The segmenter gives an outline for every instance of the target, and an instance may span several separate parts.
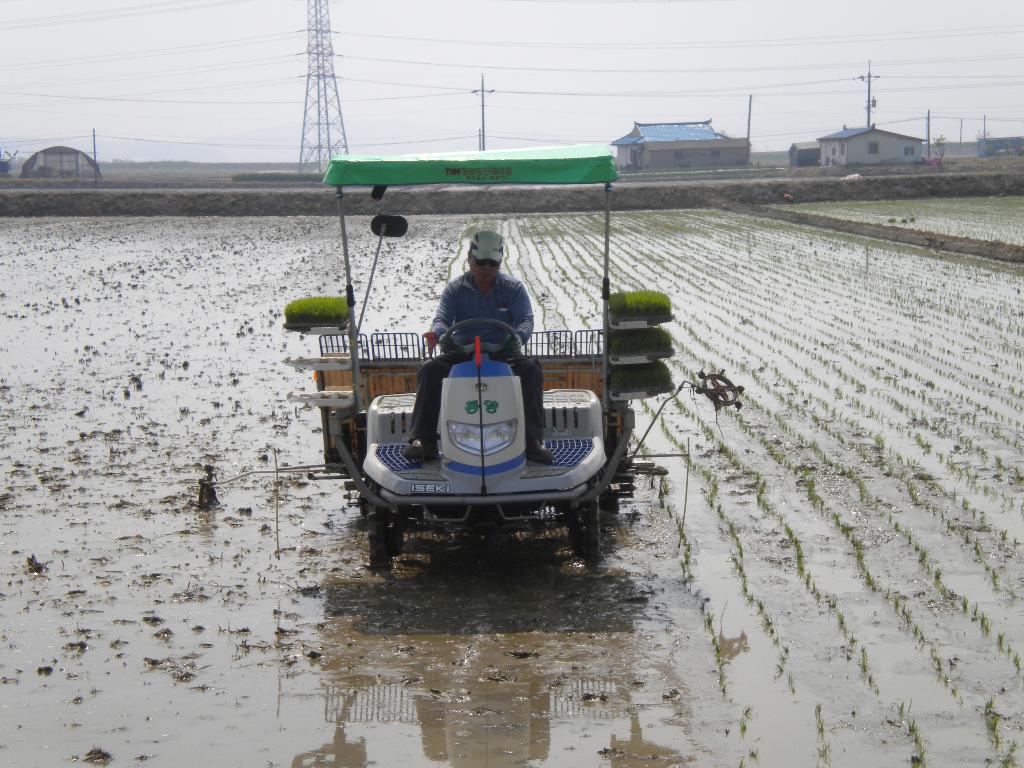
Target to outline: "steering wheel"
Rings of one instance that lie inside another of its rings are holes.
[[[494,327],[505,332],[505,337],[499,342],[481,342],[481,350],[493,354],[503,352],[510,355],[515,355],[521,353],[521,342],[515,329],[503,322],[498,320],[481,318],[482,319],[468,319],[455,323],[437,340],[443,351],[458,351],[469,355],[475,351],[475,342],[463,345],[454,342],[453,335],[456,331],[473,326],[485,326]]]

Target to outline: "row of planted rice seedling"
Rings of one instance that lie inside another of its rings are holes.
[[[733,552],[731,556],[735,569],[741,581],[741,590],[748,603],[755,607],[761,617],[761,626],[773,643],[781,643],[777,628],[777,624],[770,614],[764,597],[757,597],[745,576],[743,552],[739,537],[739,529],[736,523],[727,517],[722,504],[714,492],[715,485],[711,483],[705,493],[710,505],[722,522],[722,529],[733,544]],[[782,651],[780,651],[778,669],[784,669],[789,653],[788,647],[781,645]],[[865,650],[860,657],[867,679],[872,679],[867,671],[867,656]],[[789,673],[789,688],[793,687],[792,673]],[[839,625],[843,628],[843,616],[839,613]],[[823,599],[820,590],[817,590],[819,600]],[[833,597],[831,602],[834,607],[836,602]],[[801,577],[801,583],[807,580]]]
[[[749,586],[741,583],[738,587],[742,600],[753,609],[753,615],[766,635],[774,643],[779,643],[779,634],[774,631],[775,623],[767,612],[766,597],[756,595]],[[712,601],[702,602],[706,618],[706,628],[720,673],[719,682],[721,686],[725,686],[724,670],[726,662],[722,655],[718,645],[718,637],[713,630],[712,617],[716,610]],[[732,552],[728,555],[734,571],[742,575],[743,563],[742,550],[738,548],[737,530],[734,524],[730,535],[728,521],[723,521],[721,526],[726,535],[724,541]],[[550,248],[557,258],[561,258],[564,249],[568,250],[574,247],[566,243],[577,243],[585,240],[576,231],[565,234],[563,239],[546,240],[545,245]],[[599,268],[596,257],[592,254],[581,258],[571,260],[592,272],[586,279],[590,284],[598,283],[592,278]],[[680,537],[684,577],[688,576],[686,569],[691,557],[691,551],[683,529],[680,527]],[[776,681],[784,672],[789,651],[783,645],[778,655],[776,665]],[[780,681],[779,691],[789,696],[791,691],[795,691],[792,673],[787,673],[787,679]],[[730,605],[728,594],[720,595],[720,590],[716,590],[714,602],[718,604],[718,610],[722,610]],[[772,736],[777,737],[795,728],[799,731],[800,723],[790,723],[786,729],[773,728]],[[712,495],[710,508],[721,514],[723,507]],[[787,705],[787,701],[778,701],[770,707],[774,710],[784,711]],[[628,286],[627,282],[617,277],[612,283],[616,286]],[[752,681],[742,680],[740,682],[752,684],[757,688],[763,688]],[[547,286],[537,285],[534,290],[546,290]],[[584,291],[586,283],[582,283],[579,288]],[[657,343],[664,344],[664,336]],[[670,509],[678,506],[670,503]],[[767,682],[771,682],[770,676]]]
[[[983,485],[979,488],[986,497],[1000,498],[1000,504],[1004,511],[1010,511],[1012,503],[1005,488],[1001,493],[990,487]],[[994,466],[997,472],[1005,475],[1012,479],[1017,478],[1010,469],[1009,470],[997,452],[994,456],[995,461]],[[924,451],[926,456],[930,451],[931,442],[922,438],[921,433],[914,431],[915,440]],[[906,423],[929,423],[922,416],[920,412],[908,412],[904,406],[903,411],[911,416]],[[898,420],[890,420],[886,425],[897,432],[909,432],[905,429],[900,428],[904,425]],[[976,476],[969,476],[971,489],[979,490]],[[960,435],[960,442],[968,445],[972,442],[969,436]],[[979,452],[982,461],[987,459],[987,451],[979,446]],[[938,450],[939,458],[950,464],[949,454],[944,456]],[[963,453],[965,446],[958,443],[953,447],[959,452]],[[845,373],[839,368],[836,373],[841,375]],[[986,406],[980,403],[979,410]],[[932,424],[938,420],[931,420]],[[968,474],[969,471],[959,473]],[[896,406],[901,405],[897,401]],[[873,405],[870,410],[874,411]],[[983,425],[983,429],[988,425]]]
[[[809,496],[813,500],[817,500],[820,498],[814,493],[813,486],[813,478],[805,478]],[[765,447],[770,451],[772,446],[770,443]],[[759,499],[762,497],[759,493]],[[800,558],[798,556],[798,563]],[[727,451],[725,448],[723,451]],[[740,419],[743,417],[739,417]]]
[[[760,408],[765,418],[745,433],[761,456],[770,455],[775,438],[771,430],[782,430],[807,455],[814,470],[800,470],[809,507],[834,519],[848,542],[854,559],[866,565],[865,585],[883,584],[876,570],[893,571],[893,586],[918,579],[903,561],[922,571],[935,594],[904,595],[892,586],[876,589],[915,639],[929,638],[923,649],[942,686],[971,701],[943,649],[952,642],[946,629],[924,627],[918,616],[929,615],[931,601],[949,603],[952,592],[944,579],[947,561],[958,571],[969,569],[956,538],[972,537],[980,563],[990,559],[984,546],[1008,559],[1015,556],[1005,531],[995,537],[982,525],[964,525],[950,509],[950,495],[935,473],[924,473],[925,480],[911,475],[917,457],[897,455],[888,445],[903,419],[921,417],[901,410],[883,395],[858,409],[843,389],[863,396],[870,370],[841,336],[844,313],[854,314],[865,299],[874,302],[875,312],[895,309],[862,281],[849,291],[857,265],[841,249],[822,259],[807,259],[802,234],[773,231],[766,255],[753,246],[743,272],[722,255],[722,217],[717,217],[714,229],[700,224],[699,216],[688,216],[684,226],[701,229],[700,237],[675,236],[668,249],[664,238],[655,247],[644,237],[650,222],[640,221],[626,232],[613,252],[622,257],[620,278],[641,285],[655,280],[673,295],[677,305],[689,308],[685,321],[694,367],[713,361],[745,368],[751,376],[766,371],[757,384],[773,396]],[[1000,602],[995,613],[984,599],[971,599],[962,588],[957,601],[982,636],[995,637],[993,652],[1020,665],[1012,640],[1020,629]],[[874,525],[881,523],[893,534],[883,543],[890,555],[875,566],[859,530],[870,533],[870,526],[838,509],[826,510],[825,505],[846,505],[845,497],[858,501],[856,513]],[[907,497],[892,499],[892,468],[899,468]],[[908,370],[917,364],[894,348],[886,353]],[[814,356],[823,344],[833,345],[848,356]],[[823,304],[835,307],[821,319],[806,309]],[[946,370],[931,359],[932,375],[942,381]],[[911,276],[924,268],[901,255]],[[697,348],[696,342],[725,337],[707,348]],[[997,590],[998,577],[993,567],[987,580]],[[803,270],[784,261],[791,251]],[[845,491],[818,487],[818,478]],[[674,250],[686,257],[673,260],[663,255]],[[905,441],[927,456],[919,441]],[[927,515],[900,515],[923,508]],[[800,463],[791,468],[779,461],[794,477]],[[823,467],[828,470],[825,479],[814,476]],[[984,494],[974,507],[986,507]],[[922,409],[937,407],[926,400]],[[798,527],[786,520],[780,527]],[[739,422],[751,417],[745,410]],[[816,242],[807,247],[825,249]],[[828,439],[827,451],[819,442]]]
[[[984,625],[984,621],[982,618],[982,625]]]
[[[899,389],[901,386],[897,377],[898,376],[904,376],[908,374],[907,369],[903,369],[895,376],[886,375],[887,385],[883,390],[883,396],[888,398],[892,403],[895,399],[887,394],[888,390],[894,387]],[[908,389],[906,391],[908,397],[915,394],[925,400],[928,400],[928,396],[922,393],[928,392],[928,382],[926,382],[924,387],[914,392]],[[901,411],[905,414],[910,414],[914,417],[910,421],[921,419],[920,412],[910,412],[903,404],[896,401],[894,406],[899,406]],[[846,374],[842,368],[836,367],[835,362],[831,362],[835,372],[846,380],[851,380],[850,375]],[[886,367],[879,365],[869,365],[866,370],[869,375],[873,373],[874,369],[884,370]],[[974,411],[983,411],[987,408],[986,403],[982,401],[977,403],[977,407]],[[892,426],[899,431],[900,423],[897,421],[890,421]],[[829,342],[822,342],[821,347],[829,348]],[[962,440],[970,442],[970,437],[963,435]],[[1011,444],[1016,444],[1017,437],[1011,437]],[[879,339],[878,344],[884,344],[885,340]],[[980,448],[980,453],[984,456],[985,450]],[[786,330],[780,332],[780,334],[785,334]],[[846,344],[855,344],[855,342],[848,342]],[[801,334],[798,329],[795,333]],[[983,430],[987,425],[982,425]],[[974,391],[979,390],[976,386]],[[807,334],[802,334],[806,338]],[[999,468],[998,464],[995,468]]]
[[[926,639],[919,625],[914,620],[906,604],[902,602],[898,592],[885,588],[884,593],[887,600],[891,601],[893,609],[904,622],[906,626],[921,643],[925,643]],[[852,536],[852,527],[841,522],[836,514],[832,513],[840,531],[849,537],[866,583],[872,589],[879,589],[878,582],[866,568],[863,543]],[[935,643],[928,643],[932,662],[936,670],[936,676],[957,696],[956,688],[950,686],[949,677],[943,669]],[[815,489],[813,477],[805,477],[805,485],[808,499],[814,507],[824,511],[824,504],[821,496]],[[936,573],[936,586],[943,592],[942,586]],[[923,555],[923,551],[915,542],[915,548]],[[973,616],[977,619],[977,608],[975,604]],[[981,625],[985,627],[985,617],[981,616]],[[926,560],[922,559],[921,562],[927,564]],[[897,531],[900,525],[896,523]]]

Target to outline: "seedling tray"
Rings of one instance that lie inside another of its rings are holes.
[[[317,407],[347,410],[354,410],[354,393],[350,390],[336,391],[332,390],[314,392],[298,391],[292,391],[287,394],[287,401]]]
[[[668,367],[662,361],[649,362],[644,365],[618,366],[612,369],[609,379],[609,392],[612,400],[624,400],[641,399],[654,396],[672,391],[674,387]]]
[[[289,302],[284,309],[284,329],[291,331],[326,334],[337,333],[347,326],[349,311],[345,297],[316,296],[299,299]]]
[[[619,355],[609,354],[609,362],[614,365],[637,365],[650,363],[662,359],[668,358],[672,356],[672,352],[663,352],[659,353],[634,354],[630,355]]]
[[[649,398],[673,391],[674,387],[670,385],[665,387],[650,387],[645,389],[623,390],[619,390],[611,389],[609,393],[612,401],[625,401]]]
[[[614,330],[623,330],[649,328],[674,320],[674,315],[663,315],[646,317],[610,318],[609,323],[610,328]]]
[[[348,325],[331,325],[300,323],[292,323],[286,322],[282,325],[286,331],[296,332],[314,335],[342,335]]]
[[[282,362],[298,370],[329,371],[349,371],[352,367],[350,358],[346,355],[345,357],[288,357]]]
[[[643,364],[670,357],[674,352],[671,335],[663,329],[657,327],[629,330],[615,330],[609,334],[609,359],[614,365],[630,365]]]
[[[608,302],[611,328],[642,328],[673,320],[671,302],[667,295],[658,291],[640,290],[642,291],[618,292],[611,295]]]

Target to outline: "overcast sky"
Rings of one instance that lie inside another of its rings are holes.
[[[987,114],[989,135],[1024,135],[1024,1],[994,0],[978,5],[899,0],[835,3],[752,0],[362,0],[335,0],[330,3],[336,73],[350,153],[393,153],[477,149],[480,124],[480,78],[485,76],[487,148],[611,141],[629,132],[634,123],[713,119],[715,129],[737,137],[747,134],[748,95],[753,94],[751,137],[754,151],[776,150],[866,120],[864,75],[871,59],[877,126],[924,138],[926,110],[933,111],[932,135],[958,141],[975,139]],[[26,154],[55,143],[91,150],[91,131],[97,131],[100,158],[297,162],[305,96],[307,0],[0,0],[0,147]]]

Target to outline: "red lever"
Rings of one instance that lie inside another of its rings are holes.
[[[481,344],[480,337],[476,335],[475,340],[475,360],[476,366],[479,370],[481,367]]]

